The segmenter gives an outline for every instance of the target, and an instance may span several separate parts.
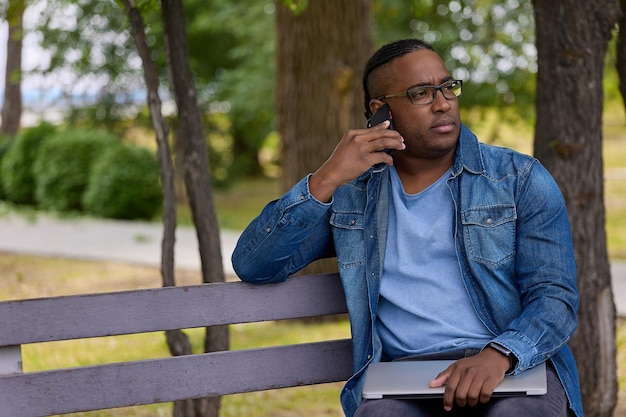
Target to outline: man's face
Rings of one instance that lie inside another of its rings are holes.
[[[388,98],[384,100],[390,106],[393,117],[394,128],[405,138],[406,149],[396,154],[394,158],[411,158],[434,159],[446,156],[455,150],[459,135],[460,127],[460,117],[458,105],[458,99],[445,99],[441,91],[437,91],[435,100],[431,104],[421,105],[414,105],[407,96]],[[437,86],[452,78],[440,57],[433,51],[425,49],[412,52],[395,59],[388,64],[391,76],[382,95],[398,93],[419,85],[432,85]]]

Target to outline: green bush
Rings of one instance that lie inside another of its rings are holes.
[[[17,204],[35,204],[35,182],[33,168],[34,162],[37,156],[40,146],[56,131],[56,127],[46,122],[34,127],[25,129],[13,139],[4,156],[0,164],[0,177],[4,196],[7,200]]]
[[[120,146],[121,140],[116,136],[105,132],[94,130],[75,130],[71,131],[60,132],[50,138],[42,144],[34,164],[34,170],[36,186],[35,194],[36,200],[41,208],[55,210],[63,212],[83,210],[82,202],[84,193],[87,188],[89,176],[94,162],[107,148]]]
[[[124,219],[152,219],[161,209],[162,195],[157,159],[153,153],[143,148],[127,146],[119,146],[107,150],[95,163],[89,179],[89,184],[83,199],[84,207],[90,212],[101,217]]]
[[[4,135],[0,135],[0,167],[1,167],[4,156],[7,152],[12,142],[12,141],[11,137]],[[5,200],[6,198],[6,193],[4,192],[4,188],[2,184],[2,181],[0,179],[0,200]]]

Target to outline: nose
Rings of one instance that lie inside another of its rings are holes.
[[[435,97],[433,102],[431,106],[434,112],[445,112],[451,109],[451,105],[450,100],[446,99],[441,89],[435,89]]]

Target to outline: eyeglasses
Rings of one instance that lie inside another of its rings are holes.
[[[462,80],[449,80],[436,87],[432,85],[416,86],[405,91],[393,94],[383,96],[376,98],[379,100],[395,97],[399,97],[408,96],[408,97],[413,105],[427,105],[433,103],[435,100],[437,91],[440,91],[447,100],[455,99],[461,95],[462,91]]]

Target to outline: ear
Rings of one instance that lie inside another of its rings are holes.
[[[385,103],[382,101],[378,99],[371,99],[369,103],[369,107],[372,114],[375,114]]]

